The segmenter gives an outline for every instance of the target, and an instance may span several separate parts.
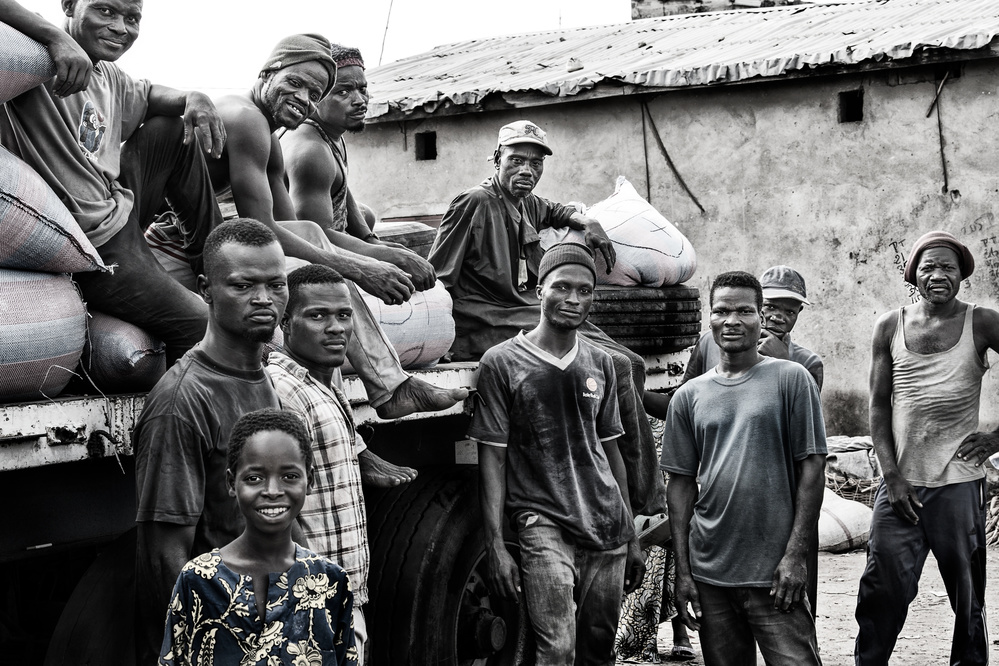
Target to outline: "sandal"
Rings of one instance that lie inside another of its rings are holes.
[[[696,657],[696,653],[692,646],[678,645],[674,645],[668,657],[668,661],[690,661]]]

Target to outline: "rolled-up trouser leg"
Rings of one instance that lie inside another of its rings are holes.
[[[644,390],[645,367],[642,357],[615,342],[597,327],[587,322],[578,329],[579,334],[608,352],[613,359],[617,381],[618,399],[622,423],[626,432],[617,440],[627,472],[631,507],[634,515],[651,515],[666,512],[665,487],[659,467],[659,460],[650,423],[642,402]]]
[[[354,283],[348,280],[347,284],[350,294],[353,311],[353,334],[347,348],[347,358],[365,387],[370,405],[376,408],[388,401],[394,392],[410,376],[403,369],[395,350]],[[327,238],[319,225],[306,221],[279,222],[285,228],[320,248],[333,254],[337,251]]]

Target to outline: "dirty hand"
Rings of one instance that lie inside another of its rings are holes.
[[[922,508],[922,505],[918,499],[914,487],[898,473],[890,476],[885,475],[884,480],[892,508],[896,515],[914,525],[918,523],[919,518],[915,511],[915,507]]]
[[[765,329],[761,329],[761,335],[758,344],[758,350],[761,355],[779,359],[789,360],[789,347],[780,337]]]
[[[956,454],[958,458],[965,461],[974,462],[976,466],[980,466],[986,462],[992,455],[999,451],[999,433],[995,432],[976,432],[967,436],[958,449]]]
[[[53,93],[59,97],[64,97],[88,88],[94,65],[90,58],[79,44],[64,31],[58,31],[52,41],[47,44],[48,51],[55,65],[56,71],[52,87]]]
[[[774,609],[784,612],[788,612],[804,598],[807,573],[804,555],[800,555],[785,553],[775,571],[770,595],[774,600]]]
[[[646,565],[639,546],[639,541],[637,537],[629,541],[625,570],[624,591],[627,595],[638,588],[644,579],[646,571]]]
[[[584,243],[596,253],[598,251],[602,254],[606,265],[606,273],[610,273],[616,261],[616,253],[614,249],[613,244],[598,221],[584,216]]]
[[[413,283],[403,271],[395,266],[386,262],[376,260],[372,260],[365,263],[358,278],[354,280],[360,288],[390,305],[396,305],[408,301],[415,290]]]
[[[424,291],[433,287],[436,282],[435,268],[418,254],[408,249],[404,248],[400,250],[392,249],[389,256],[386,260],[399,268],[409,276],[414,286],[416,291]]]
[[[675,607],[679,619],[685,626],[694,631],[699,631],[700,627],[701,610],[699,600],[699,595],[694,581],[689,573],[683,574],[678,571],[675,580],[675,594],[676,598]],[[692,610],[692,616],[688,609],[688,602]]]
[[[199,92],[189,92],[187,96],[186,104],[183,116],[184,126],[184,145],[189,144],[196,137],[205,153],[216,159],[220,157],[226,140],[226,132],[221,118],[209,97]]]
[[[521,590],[521,584],[518,566],[501,542],[499,545],[487,545],[486,549],[487,569],[487,580],[490,590],[502,597],[516,601]]]

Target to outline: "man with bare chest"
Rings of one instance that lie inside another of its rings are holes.
[[[987,349],[999,351],[999,312],[958,300],[959,283],[973,273],[974,260],[968,248],[947,232],[935,231],[923,235],[914,245],[903,277],[920,291],[921,301],[882,315],[874,329],[870,378],[870,430],[884,476],[875,500],[866,570],[861,578],[856,615],[859,627],[854,659],[857,666],[887,664],[913,598],[927,554],[932,551],[946,586],[955,618],[950,665],[988,664],[989,644],[984,614],[985,562],[985,473],[981,465],[999,449],[999,432],[978,433],[981,380],[987,368]]]

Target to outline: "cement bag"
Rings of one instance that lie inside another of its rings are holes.
[[[83,367],[93,383],[101,392],[114,393],[142,392],[150,390],[166,371],[165,345],[138,327],[109,315],[91,311],[87,343],[84,350]]]
[[[437,281],[434,287],[428,290],[414,293],[409,301],[400,305],[387,305],[380,299],[358,289],[375,318],[380,324],[399,357],[404,369],[432,367],[450,349],[455,337],[455,326],[452,314],[452,298],[441,282]],[[343,374],[354,372],[347,360],[342,368]]]
[[[22,400],[39,400],[56,396],[68,383],[81,358],[86,332],[86,310],[77,290],[68,276],[47,273],[0,270],[0,401]]]
[[[868,542],[873,511],[863,504],[842,498],[830,489],[825,488],[818,526],[819,532],[819,550],[836,553],[854,550],[863,546]]]
[[[614,245],[617,261],[611,273],[607,275],[602,257],[597,252],[598,284],[625,286],[661,287],[685,282],[693,276],[696,269],[696,255],[689,241],[664,217],[639,195],[624,176],[619,176],[614,194],[586,210],[585,214],[599,221]],[[539,232],[542,248],[546,249],[556,243],[571,239],[583,243],[583,233],[566,229],[546,229]]]
[[[6,149],[0,149],[0,268],[58,273],[71,273],[89,271],[107,271],[100,257],[75,220],[57,196],[33,169]]]
[[[3,103],[41,84],[55,75],[55,67],[47,50],[44,46],[8,25],[0,22],[0,103]]]

